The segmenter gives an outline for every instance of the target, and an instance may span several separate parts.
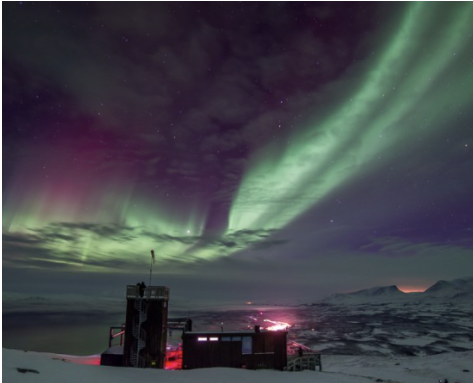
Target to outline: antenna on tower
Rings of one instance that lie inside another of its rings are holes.
[[[155,255],[154,250],[151,250],[151,258],[150,271],[150,275],[149,286],[151,286],[152,280],[152,273],[153,265],[155,261]]]

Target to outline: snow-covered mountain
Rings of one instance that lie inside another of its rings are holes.
[[[395,285],[370,288],[348,293],[336,293],[318,302],[325,303],[331,303],[336,304],[349,303],[353,304],[374,303],[407,302],[428,300],[445,299],[462,302],[473,301],[473,277],[469,277],[448,281],[440,280],[422,293],[405,293],[400,290]]]
[[[439,281],[429,288],[423,293],[426,297],[435,298],[447,298],[455,300],[473,299],[473,278],[463,278],[450,281],[446,281],[442,280]]]
[[[355,303],[382,302],[388,302],[397,301],[405,298],[406,294],[399,290],[397,286],[393,285],[389,286],[376,287],[348,293],[337,293],[330,296],[322,300],[323,303]]]

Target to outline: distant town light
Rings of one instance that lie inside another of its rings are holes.
[[[274,325],[265,328],[266,330],[271,331],[277,331],[289,329],[288,328],[292,326],[288,323],[284,322],[273,321],[268,319],[264,319],[265,322],[268,322],[273,324]]]

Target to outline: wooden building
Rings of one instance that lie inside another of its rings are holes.
[[[123,362],[123,366],[165,368],[167,333],[166,329],[168,312],[169,288],[162,286],[153,286],[145,287],[137,285],[128,285],[126,296],[127,300]]]
[[[287,364],[287,331],[283,330],[279,331],[269,331],[261,330],[256,325],[254,331],[222,332],[184,332],[182,336],[183,356],[182,369],[189,369],[211,367],[232,367],[254,369],[273,369],[282,370],[286,368]]]

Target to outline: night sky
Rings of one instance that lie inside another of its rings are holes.
[[[125,295],[125,285],[149,280],[150,249],[156,253],[152,283],[170,286],[172,298],[240,301],[315,298],[334,293],[394,283],[407,290],[425,288],[439,280],[473,275],[473,4],[469,2],[420,3],[212,2],[124,2],[54,3],[3,2],[2,6],[3,254],[3,292]]]

